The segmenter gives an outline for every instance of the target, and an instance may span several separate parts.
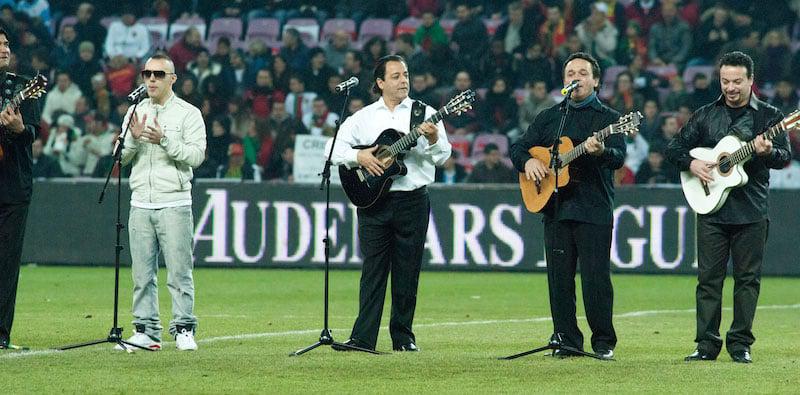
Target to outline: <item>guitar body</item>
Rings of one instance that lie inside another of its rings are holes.
[[[384,163],[385,167],[384,173],[379,176],[373,176],[364,168],[360,166],[349,169],[343,165],[339,165],[339,173],[342,186],[350,201],[359,208],[368,208],[375,204],[389,191],[394,179],[407,173],[407,169],[403,162],[403,154],[393,155],[389,151],[389,147],[403,137],[402,133],[392,129],[385,129],[372,145],[353,146],[357,149],[364,149],[376,146],[380,147],[373,154]]]
[[[528,211],[536,213],[540,212],[547,204],[555,189],[555,174],[552,168],[548,168],[549,171],[545,178],[541,180],[538,186],[534,180],[527,180],[524,172],[519,174],[520,187],[524,203]],[[552,147],[537,147],[529,148],[530,155],[548,165],[551,163],[551,151]],[[568,137],[564,136],[560,138],[559,149],[559,155],[564,154],[573,149],[573,142]],[[567,185],[570,180],[569,176],[568,165],[560,169],[558,180],[558,184],[559,188]]]
[[[702,182],[689,171],[681,171],[681,182],[683,192],[690,207],[699,214],[709,214],[718,211],[724,204],[726,199],[732,188],[744,185],[748,182],[748,177],[743,168],[745,161],[738,164],[726,167],[716,166],[711,170],[714,180],[710,183],[706,184]],[[693,158],[710,162],[717,163],[744,145],[739,139],[733,136],[726,136],[713,148],[698,147],[691,150],[690,154]]]

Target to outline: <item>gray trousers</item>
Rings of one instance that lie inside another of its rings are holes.
[[[159,251],[163,254],[167,271],[167,286],[172,298],[172,317],[168,332],[174,337],[178,326],[189,328],[194,331],[197,325],[197,320],[193,313],[194,296],[192,244],[193,224],[191,205],[173,208],[155,209],[144,209],[132,207],[130,211],[129,222],[130,245],[132,261],[132,276],[134,285],[133,296],[133,324],[152,338],[160,340],[162,330],[159,315],[157,276]]]

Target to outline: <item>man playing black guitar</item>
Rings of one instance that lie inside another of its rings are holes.
[[[430,204],[426,186],[434,181],[435,165],[442,165],[452,152],[442,122],[435,124],[422,122],[419,126],[421,136],[405,155],[406,174],[394,180],[389,193],[375,204],[358,210],[358,231],[363,263],[360,285],[359,311],[348,344],[375,350],[380,324],[389,272],[392,278],[392,310],[389,327],[394,351],[417,351],[416,341],[412,328],[421,263],[429,220]],[[389,55],[378,60],[373,75],[373,91],[382,96],[376,102],[354,113],[341,126],[332,157],[332,163],[351,168],[361,166],[374,175],[382,174],[390,164],[374,155],[378,146],[359,150],[352,147],[372,144],[386,128],[392,128],[403,133],[411,131],[411,122],[420,122],[436,112],[433,108],[409,98],[409,75],[405,59],[396,55]]]
[[[611,360],[617,339],[612,322],[613,290],[610,278],[610,248],[612,236],[612,215],[614,191],[613,172],[624,164],[626,148],[622,135],[610,135],[605,141],[600,141],[592,134],[619,120],[619,113],[600,102],[597,95],[601,73],[597,61],[589,54],[579,52],[570,56],[563,66],[564,84],[569,85],[576,80],[578,84],[566,102],[550,107],[538,115],[520,140],[512,145],[510,154],[515,167],[530,180],[542,180],[554,176],[550,165],[532,157],[528,150],[534,147],[545,147],[553,145],[558,133],[563,111],[569,106],[567,118],[564,125],[563,136],[569,137],[576,145],[585,141],[587,153],[572,162],[569,169],[570,184],[563,188],[544,208],[545,240],[549,293],[554,332],[551,341],[560,341],[563,346],[583,350],[583,336],[576,321],[575,283],[576,265],[580,261],[583,295],[587,319],[592,330],[591,347],[602,358]],[[571,351],[557,348],[553,355],[563,357],[576,355]]]
[[[39,103],[25,100],[16,112],[7,104],[14,93],[18,92],[29,80],[8,71],[11,53],[9,45],[9,35],[0,27],[0,95],[2,99],[2,111],[0,115],[0,189],[0,350],[17,348],[10,343],[10,336],[13,320],[21,257],[27,214],[32,192],[32,143],[39,134]]]
[[[723,285],[730,257],[732,261],[734,282],[733,297],[733,319],[725,340],[727,351],[735,362],[751,363],[750,347],[755,340],[752,329],[760,287],[760,276],[769,225],[768,213],[769,169],[779,169],[785,167],[791,159],[788,137],[783,133],[772,142],[759,133],[782,120],[783,114],[776,108],[759,99],[752,92],[754,77],[754,65],[750,55],[735,50],[722,56],[718,65],[722,94],[717,100],[698,109],[669,144],[666,153],[669,160],[683,171],[690,171],[694,176],[707,183],[714,181],[714,169],[723,162],[716,163],[695,159],[689,153],[694,147],[712,147],[731,134],[742,141],[753,141],[752,158],[743,165],[749,181],[745,185],[733,189],[717,212],[697,216],[697,240],[698,284],[696,288],[696,350],[684,359],[690,361],[716,360],[724,342],[719,332],[721,316]]]

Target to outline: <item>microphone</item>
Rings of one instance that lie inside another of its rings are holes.
[[[574,80],[562,88],[561,93],[562,95],[567,96],[574,90],[581,86],[580,85],[578,80]]]
[[[345,91],[351,88],[355,87],[359,85],[359,80],[357,77],[353,76],[347,80],[342,82],[335,87],[335,92],[340,92]]]
[[[142,84],[134,90],[127,96],[127,100],[132,103],[136,103],[140,101],[146,94],[147,89],[145,85],[143,84]]]

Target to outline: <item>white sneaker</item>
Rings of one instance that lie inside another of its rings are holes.
[[[135,332],[134,335],[127,339],[127,342],[145,347],[155,351],[161,350],[161,343],[154,340],[147,335],[141,332]],[[114,350],[121,351],[124,350],[119,344],[114,347]],[[134,351],[138,348],[126,345],[129,350]]]
[[[182,328],[180,332],[175,337],[177,349],[181,351],[193,351],[198,349],[197,345],[194,339],[193,332],[184,328]]]

